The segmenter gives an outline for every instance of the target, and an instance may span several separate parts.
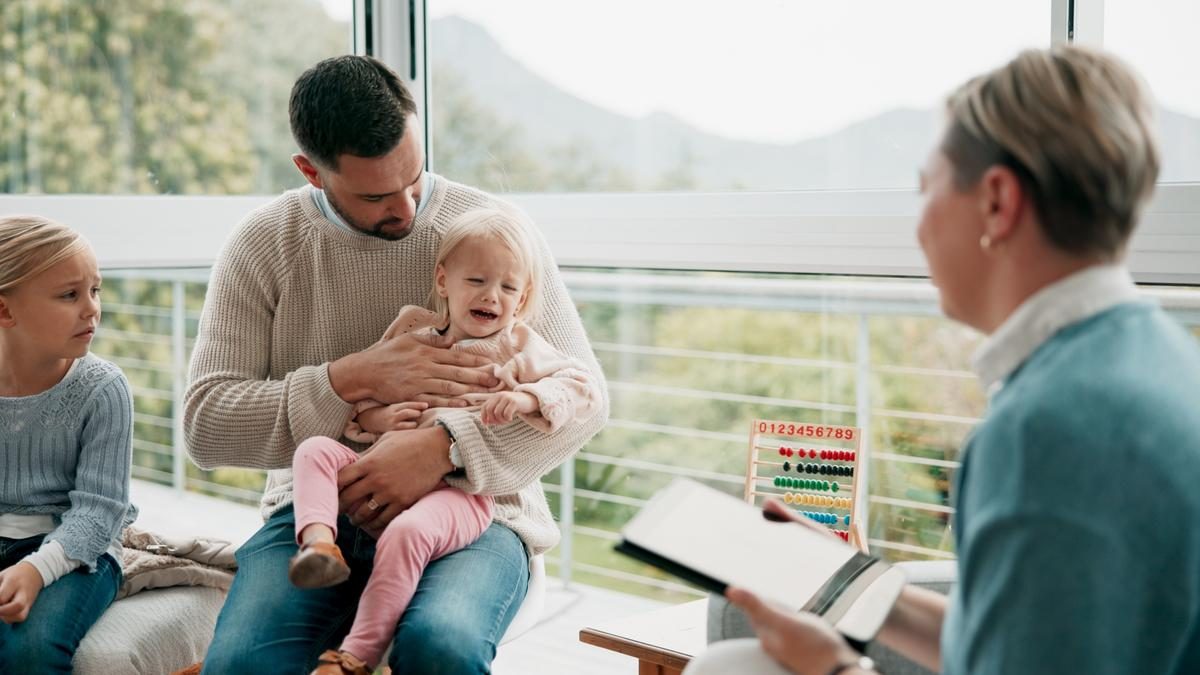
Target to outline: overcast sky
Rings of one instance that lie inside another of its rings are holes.
[[[457,14],[484,26],[511,56],[558,87],[602,107],[634,117],[664,110],[701,129],[727,137],[783,143],[828,133],[847,124],[899,106],[931,108],[956,84],[1011,57],[1019,48],[1050,45],[1050,0],[858,0],[849,3],[824,0],[613,0],[586,3],[579,0],[427,0],[431,18]],[[1200,45],[1188,33],[1200,24],[1200,3],[1195,0],[1105,0],[1105,43],[1143,71],[1161,104],[1176,111],[1200,116],[1200,89],[1190,68],[1200,61]],[[337,18],[348,19],[349,0],[322,0]]]

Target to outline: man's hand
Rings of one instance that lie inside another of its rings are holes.
[[[342,399],[351,402],[372,398],[385,404],[416,401],[435,407],[464,407],[469,404],[461,397],[466,394],[486,392],[499,383],[487,367],[491,363],[483,356],[448,349],[454,341],[446,336],[419,337],[408,333],[382,340],[363,351],[350,354],[329,364],[329,375],[332,387]]]
[[[363,430],[375,434],[381,434],[391,431],[415,429],[422,412],[430,406],[425,402],[406,402],[371,408],[360,412],[355,419]]]
[[[449,437],[443,428],[436,426],[430,428],[386,433],[357,461],[341,470],[338,475],[339,497],[339,509],[350,517],[351,522],[377,536],[392,519],[439,485],[445,475],[455,468],[449,461]]]
[[[7,624],[21,623],[25,620],[43,586],[42,576],[33,565],[27,562],[20,562],[0,572],[0,620]]]
[[[806,612],[795,614],[787,613],[764,603],[755,595],[745,589],[730,587],[725,594],[727,599],[745,612],[759,638],[765,652],[789,671],[798,675],[823,675],[830,672],[837,664],[853,661],[859,656],[832,627],[820,618]]]
[[[511,422],[516,414],[528,414],[539,410],[539,403],[536,397],[526,392],[518,392],[506,391],[489,395],[481,407],[480,414],[482,423],[486,425],[493,425]]]

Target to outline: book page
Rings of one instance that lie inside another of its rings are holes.
[[[731,496],[687,479],[678,479],[653,497],[622,531],[625,540],[649,551],[725,583],[742,587],[793,610],[802,609],[834,574],[858,552],[851,546],[796,523],[780,523],[766,520],[759,509]]]

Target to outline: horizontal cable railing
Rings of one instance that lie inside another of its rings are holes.
[[[629,308],[711,308],[832,315],[857,321],[858,349],[848,349],[849,359],[750,353],[653,343],[633,333],[591,343],[608,366],[614,413],[602,435],[617,434],[638,441],[627,450],[602,452],[595,441],[544,482],[545,491],[557,501],[565,537],[558,563],[565,580],[575,573],[609,580],[621,587],[642,586],[660,592],[690,595],[698,593],[687,586],[578,557],[585,540],[614,542],[619,534],[588,519],[588,510],[637,509],[646,503],[645,495],[625,487],[636,476],[653,486],[673,477],[686,477],[732,488],[742,485],[745,476],[729,470],[730,464],[704,466],[715,457],[745,457],[746,433],[643,414],[665,402],[687,409],[705,404],[749,409],[793,410],[847,416],[868,431],[871,476],[890,466],[902,477],[916,470],[933,482],[913,492],[919,499],[871,493],[866,502],[868,528],[873,510],[928,514],[943,529],[924,539],[898,541],[872,532],[871,548],[904,557],[953,558],[944,528],[953,511],[945,494],[950,475],[958,468],[956,440],[980,419],[969,410],[939,410],[921,400],[900,406],[881,399],[872,404],[877,376],[971,384],[976,376],[966,367],[870,361],[873,336],[869,321],[913,317],[938,322],[937,292],[927,283],[915,281],[853,281],[833,279],[747,278],[718,275],[671,275],[566,271],[563,276],[578,304],[612,306],[617,315]],[[206,274],[165,270],[105,271],[106,278],[171,284],[175,290],[152,305],[122,297],[111,303],[108,285],[97,352],[138,377],[132,388],[137,401],[135,422],[153,437],[136,438],[133,449],[144,460],[133,468],[134,476],[247,503],[257,502],[261,489],[218,482],[183,460],[180,413],[187,355],[193,346]],[[820,400],[788,394],[720,390],[674,378],[667,382],[643,380],[645,363],[691,364],[686,367],[764,368],[835,375],[851,383],[853,404],[834,398]],[[1187,325],[1200,325],[1200,293],[1187,289],[1155,288],[1142,290]],[[659,455],[637,456],[638,447],[671,440],[710,448],[690,466]],[[136,332],[136,319],[153,319],[167,333]],[[624,476],[594,485],[588,473],[606,471]],[[928,441],[936,433],[944,433],[949,440]],[[620,400],[636,401],[638,405],[621,407]],[[189,305],[184,286],[194,291]]]

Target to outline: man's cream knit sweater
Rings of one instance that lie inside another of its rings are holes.
[[[270,469],[262,502],[264,519],[292,500],[291,462],[296,446],[310,436],[340,437],[353,408],[330,387],[328,363],[377,342],[403,305],[425,305],[431,290],[436,250],[447,225],[461,212],[495,203],[490,195],[434,176],[428,200],[406,239],[387,241],[346,231],[324,217],[315,204],[311,187],[293,190],[249,214],[224,247],[212,272],[190,369],[184,423],[189,455],[201,467],[233,466]],[[532,555],[553,547],[559,539],[539,479],[574,454],[606,423],[609,403],[605,391],[600,414],[547,435],[521,422],[491,427],[481,426],[477,413],[451,409],[439,417],[454,431],[466,475],[447,478],[449,483],[468,492],[495,495],[495,520],[516,531]],[[546,268],[542,317],[530,326],[561,352],[586,364],[603,387],[604,380],[547,244],[538,237]]]

